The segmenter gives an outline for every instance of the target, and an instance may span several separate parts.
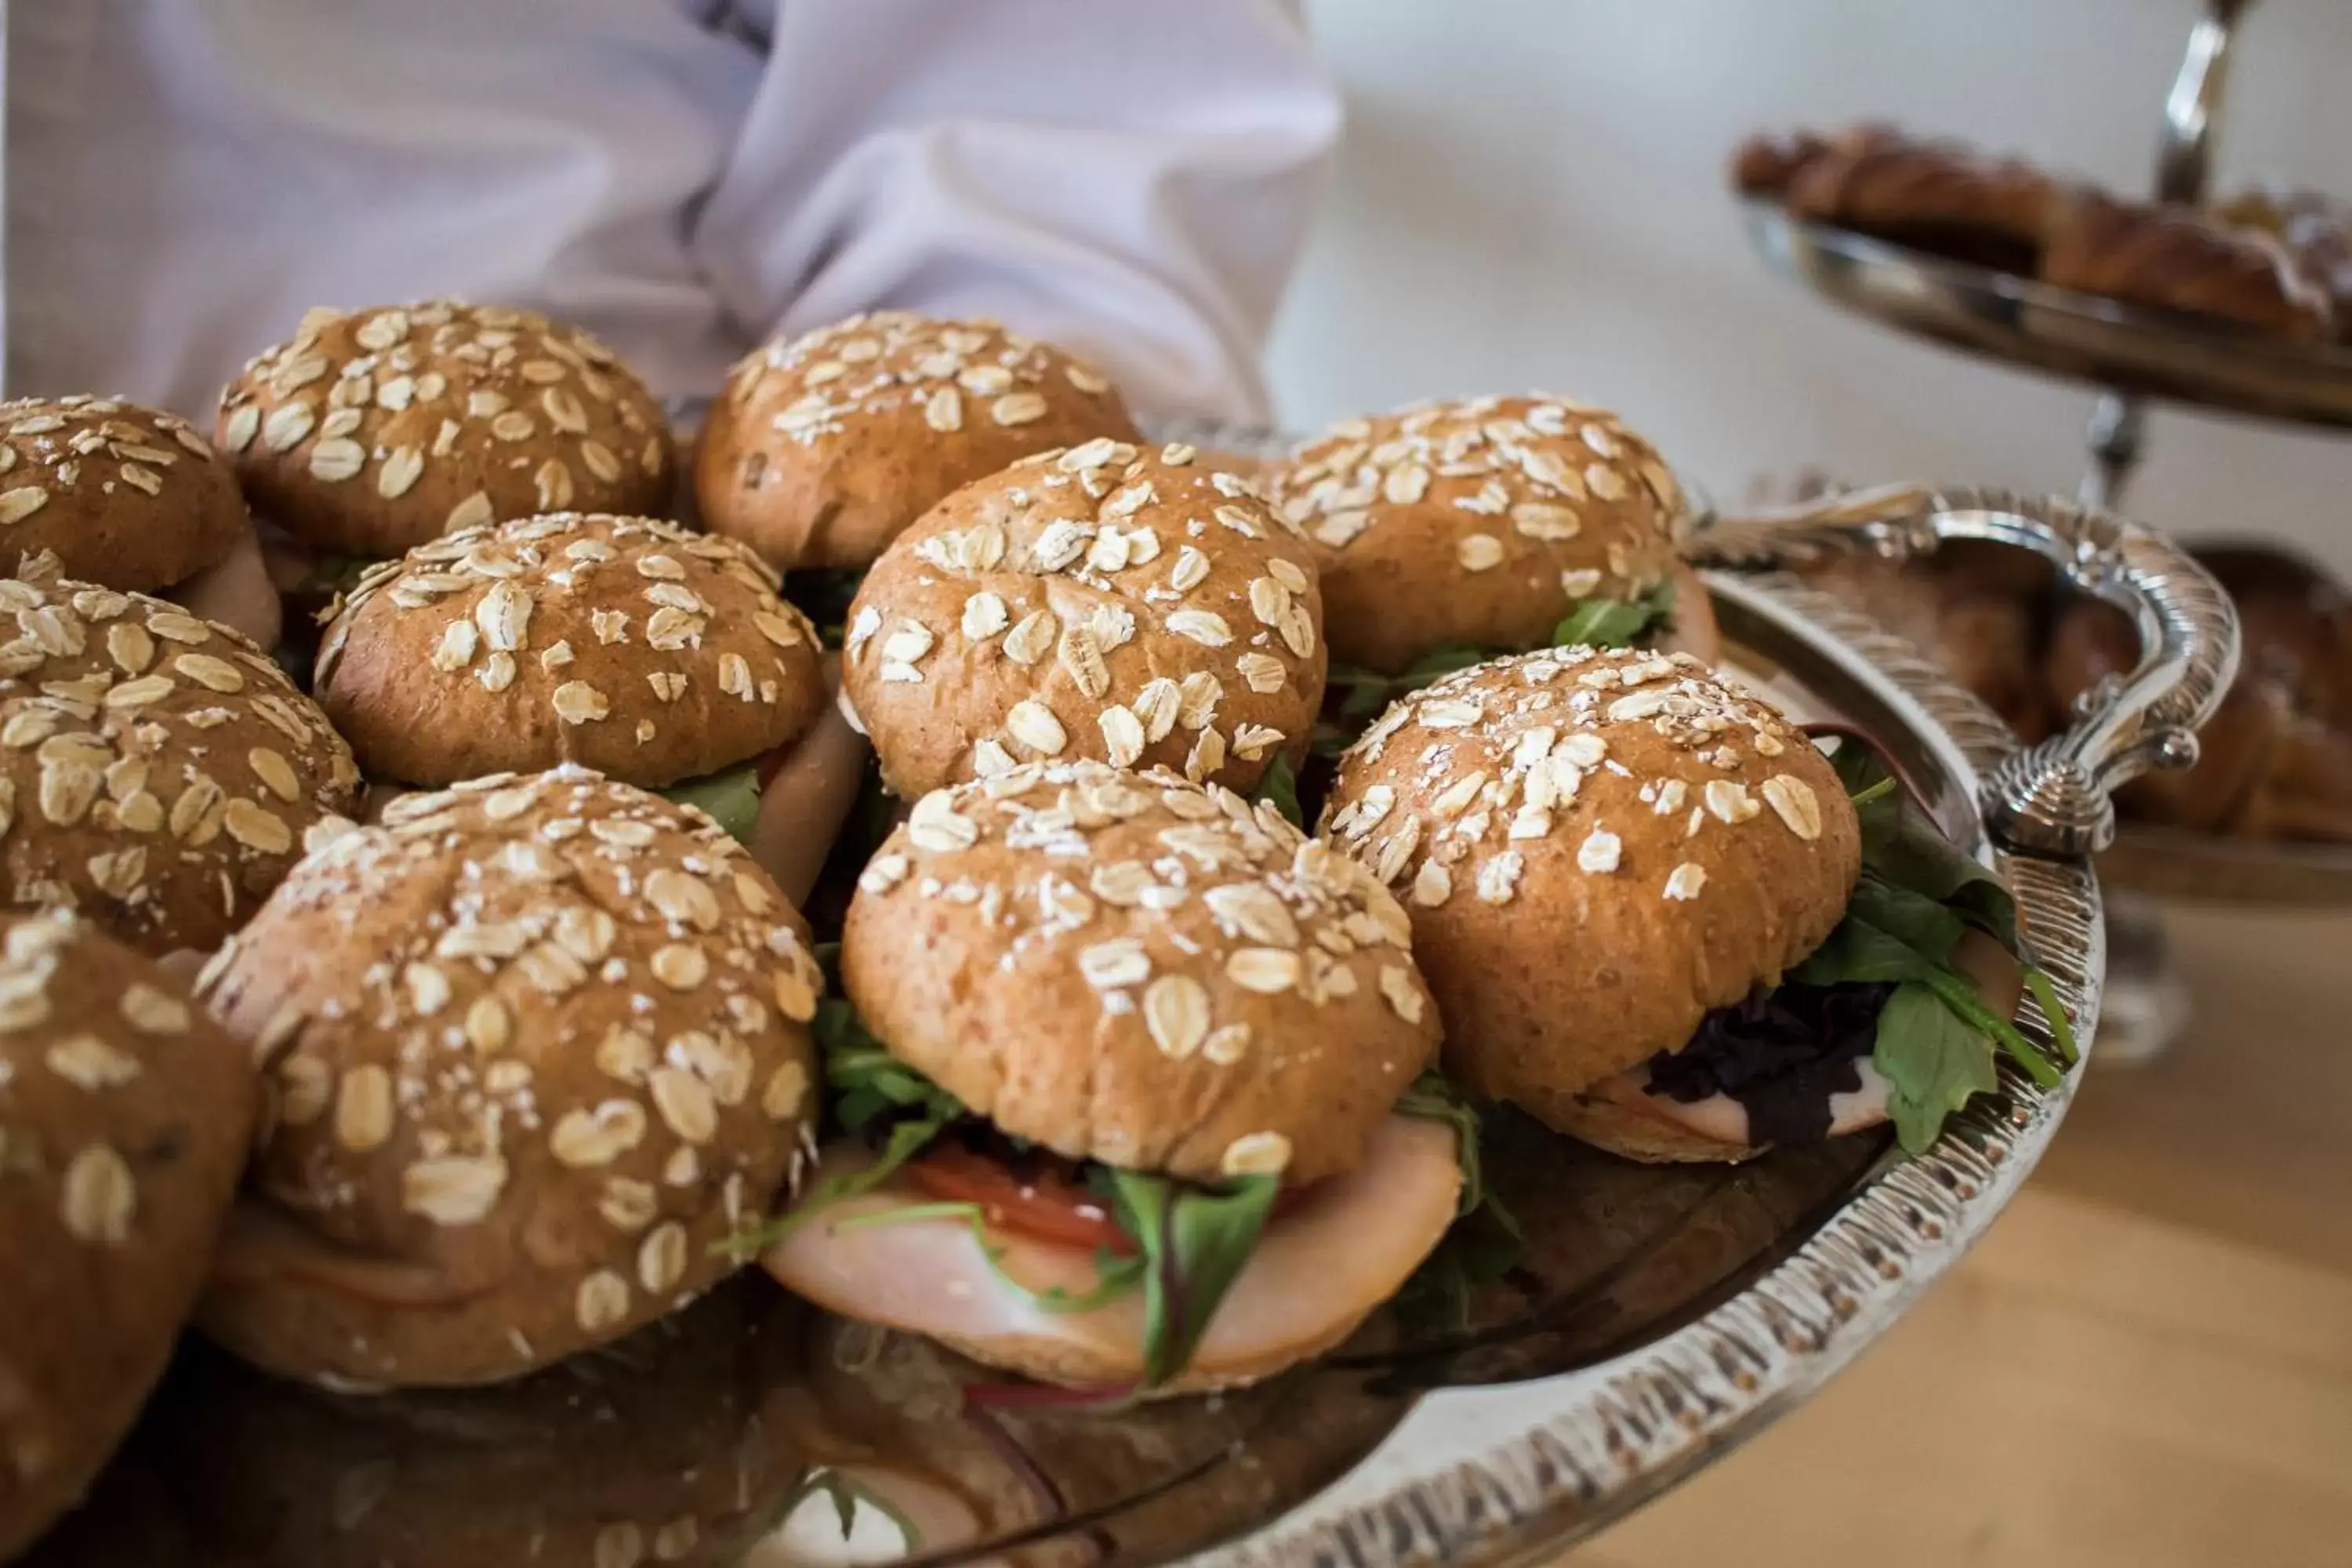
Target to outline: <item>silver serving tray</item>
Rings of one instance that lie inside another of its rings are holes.
[[[809,1465],[853,1468],[969,1502],[972,1528],[932,1535],[922,1563],[1322,1564],[1504,1564],[1557,1550],[1605,1526],[1767,1427],[1886,1331],[1991,1223],[2045,1150],[2073,1095],[2073,1079],[2045,1092],[2004,1067],[2000,1092],[1978,1099],[1924,1157],[1892,1159],[1867,1135],[1730,1167],[1636,1167],[1500,1117],[1487,1163],[1528,1226],[1528,1297],[1465,1339],[1415,1340],[1402,1311],[1381,1315],[1335,1356],[1247,1391],[1108,1413],[1038,1406],[926,1341],[825,1317],[752,1274],[629,1340],[502,1388],[339,1396],[277,1383],[192,1344],[88,1508],[26,1561],[35,1568],[140,1563],[207,1568],[541,1561],[735,1563],[756,1568],[844,1560],[829,1500],[803,1490]],[[1706,523],[1694,547],[1718,569],[1828,549],[1921,550],[1951,536],[2003,539],[2043,551],[2077,584],[2134,611],[2150,654],[2135,676],[2096,694],[2076,728],[2023,752],[1982,703],[1840,603],[1785,574],[1710,570],[1706,578],[1736,671],[1809,718],[1838,718],[1876,737],[1949,835],[2008,882],[2030,942],[2089,1048],[2097,1023],[2105,942],[2092,857],[2113,835],[2107,791],[2147,765],[2186,758],[2234,667],[2237,633],[2226,597],[2185,554],[2109,514],[1993,493],[1899,489],[1842,497],[1803,511]],[[882,1510],[858,1507],[862,1547],[885,1531]],[[1227,450],[1265,451],[1265,441],[1202,440]],[[2047,1036],[2030,1003],[2020,1026]]]
[[[2139,307],[1921,252],[1826,224],[1799,221],[1768,198],[1743,202],[1746,228],[1756,249],[1773,268],[1845,309],[1925,338],[2000,360],[2106,386],[2225,410],[2330,426],[2352,426],[2352,346],[2286,344],[2210,318]]]

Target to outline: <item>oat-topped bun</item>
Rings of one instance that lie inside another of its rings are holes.
[[[1473,1093],[1516,1101],[1540,1117],[1585,1087],[1688,1041],[1706,1012],[1736,1002],[1816,949],[1842,917],[1860,870],[1859,824],[1835,773],[1803,734],[1761,701],[1732,692],[1688,656],[1565,649],[1496,660],[1451,676],[1394,705],[1343,759],[1324,831],[1402,894],[1412,910],[1416,950],[1444,1019],[1448,1073]]]
[[[1342,421],[1276,468],[1268,488],[1276,508],[1317,545],[1333,659],[1392,675],[1435,645],[1453,642],[1510,649],[1545,646],[1571,605],[1592,597],[1634,601],[1674,573],[1682,496],[1654,447],[1606,411],[1552,396],[1484,397]]]
[[[267,649],[278,644],[282,613],[232,467],[187,422],[169,413],[110,398],[77,395],[0,403],[0,570],[13,575],[49,574],[172,598],[199,616],[228,625]]]
[[[499,1381],[614,1338],[681,1305],[731,1269],[718,1243],[761,1222],[797,1167],[812,1073],[811,1019],[821,983],[801,918],[730,839],[702,819],[646,793],[570,767],[403,798],[382,826],[355,829],[307,859],[204,978],[208,1002],[231,1030],[265,1057],[275,1113],[201,1321],[216,1340],[270,1371],[322,1383],[457,1384]]]
[[[843,984],[873,1034],[977,1114],[1064,1155],[1200,1180],[1277,1172],[1302,1184],[1353,1167],[1369,1135],[1435,1050],[1438,1023],[1412,961],[1407,917],[1395,900],[1349,861],[1306,837],[1273,810],[1159,771],[1128,774],[1096,763],[1038,764],[925,796],[865,870],[844,930]]]
[[[257,508],[311,548],[373,558],[395,556],[447,531],[566,509],[630,513],[663,511],[674,480],[669,436],[659,404],[632,372],[589,333],[528,310],[436,300],[403,307],[310,312],[295,337],[254,359],[223,394],[215,431]]]
[[[439,785],[499,771],[534,771],[569,760],[651,789],[714,772],[784,745],[806,730],[826,701],[817,636],[802,613],[777,597],[775,574],[742,545],[644,518],[558,514],[460,531],[372,570],[342,605],[322,644],[314,690],[371,778]]]
[[[901,536],[870,571],[852,607],[845,643],[845,688],[872,737],[887,785],[904,797],[1040,758],[1094,757],[1122,766],[1164,765],[1240,790],[1251,787],[1277,755],[1304,749],[1323,690],[1322,605],[1306,542],[1271,513],[1248,481],[1202,462],[1188,446],[1146,448],[1099,438],[1065,452],[1043,454],[957,491]]]
[[[54,1518],[77,1501],[127,1430],[161,1373],[196,1295],[247,1152],[256,1103],[252,1070],[243,1049],[184,1000],[153,965],[66,912],[0,921],[0,1232],[5,1239],[7,1284],[0,1292],[0,1560],[11,1560]]]
[[[170,587],[222,561],[250,527],[232,468],[184,419],[110,397],[69,396],[57,399],[24,398],[0,403],[0,537],[12,574],[20,558],[47,550],[56,555],[65,576],[120,589],[145,592]]]
[[[0,647],[0,863],[5,866],[9,903],[79,908],[122,940],[151,953],[214,947],[252,912],[299,856],[307,832],[353,809],[359,778],[350,752],[319,710],[248,639],[160,600],[55,578],[0,581],[0,624],[16,634]]]
[[[1133,422],[1109,383],[1077,357],[986,321],[942,321],[904,310],[861,315],[761,349],[739,363],[703,426],[695,458],[696,500],[708,528],[749,542],[774,564],[786,569],[864,567],[929,507],[960,487],[1032,454],[1102,437],[1139,441]]]
[[[1071,1386],[1157,1394],[1246,1384],[1338,1344],[1405,1283],[1456,1216],[1464,1176],[1454,1131],[1396,1108],[1436,1049],[1438,1020],[1411,956],[1407,915],[1366,873],[1273,810],[1162,770],[1125,772],[1097,762],[1039,763],[926,795],[864,871],[844,928],[843,980],[857,1016],[905,1075],[925,1078],[960,1113],[898,1170],[867,1128],[825,1147],[826,1184],[786,1223],[761,1261],[790,1289],[836,1314],[923,1333],[988,1363]],[[1168,1232],[1138,1216],[1175,1205],[1231,1202],[1253,1188],[1279,1205],[1187,1259],[1167,1250]],[[992,1183],[1030,1208],[1076,1201],[1060,1227],[1037,1230],[986,1204]],[[1148,1258],[1149,1279],[1107,1283],[1098,1246]],[[1170,1313],[1150,1303],[1164,1289],[1192,1304]],[[960,1212],[932,1198],[981,1198]],[[1076,1175],[1061,1160],[1099,1163]]]

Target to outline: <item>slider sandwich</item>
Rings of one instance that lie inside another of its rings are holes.
[[[831,700],[822,648],[806,616],[777,596],[775,574],[741,544],[647,518],[562,513],[462,529],[370,569],[333,608],[315,668],[313,689],[380,793],[452,784],[492,773],[533,772],[572,762],[704,810],[747,847],[796,902],[805,897],[858,791],[865,743]]]
[[[764,1265],[790,1289],[833,1312],[933,1337],[981,1362],[1095,1393],[1176,1392],[1249,1384],[1332,1347],[1403,1284],[1455,1219],[1472,1151],[1458,1146],[1456,1110],[1423,1074],[1437,1047],[1437,1016],[1412,961],[1404,910],[1364,872],[1266,807],[1161,770],[1128,773],[1094,762],[1036,763],[925,795],[866,868],[847,917],[839,962],[847,999],[820,1022],[834,1127],[810,1194],[765,1241]]]
[[[252,1068],[240,1046],[189,1004],[157,965],[115,942],[89,922],[62,910],[0,920],[0,1239],[5,1237],[6,1284],[0,1291],[0,1561],[13,1562],[51,1521],[79,1504],[133,1423],[164,1369],[200,1291],[250,1142],[257,1098]]]
[[[1150,447],[1101,437],[1026,458],[951,493],[894,540],[865,578],[849,614],[844,654],[845,694],[873,741],[884,784],[907,801],[954,782],[995,776],[1030,761],[1093,759],[1119,767],[1168,767],[1192,780],[1250,791],[1287,759],[1304,755],[1324,687],[1323,610],[1307,542],[1270,510],[1255,487],[1180,442]]]
[[[1565,398],[1538,395],[1420,404],[1389,415],[1345,419],[1272,467],[1266,487],[1275,509],[1312,543],[1324,601],[1337,730],[1349,739],[1391,700],[1447,672],[1503,654],[1556,646],[1664,645],[1714,658],[1717,640],[1706,591],[1676,553],[1687,508],[1679,486],[1654,446],[1607,411]]]
[[[789,576],[788,589],[830,631],[839,626],[862,573],[923,512],[958,489],[1029,456],[1103,437],[1131,442],[1140,439],[1118,395],[1104,376],[1075,355],[985,320],[937,319],[901,310],[862,314],[761,346],[737,364],[702,424],[693,460],[698,515],[713,532],[742,540]]]
[[[52,399],[21,398],[0,404],[0,564],[11,576],[23,574],[20,563],[47,552],[65,578],[170,599],[196,617],[227,626],[267,650],[278,644],[281,611],[234,471],[227,460],[180,416],[112,398],[75,395]]]
[[[343,1390],[500,1383],[614,1340],[683,1307],[734,1269],[719,1244],[765,1216],[800,1172],[814,1103],[811,1025],[822,982],[800,915],[733,841],[702,816],[581,768],[566,767],[403,797],[380,826],[352,827],[310,855],[198,979],[203,999],[261,1067],[268,1100],[249,1177],[216,1258],[198,1322],[214,1340],[267,1372]]]
[[[0,580],[0,900],[18,908],[74,908],[117,939],[152,956],[211,952],[260,906],[316,833],[340,828],[358,800],[359,774],[347,746],[272,658],[246,637],[161,599],[58,577],[45,556],[25,576]]]
[[[1415,947],[1444,1024],[1447,1073],[1472,1094],[1515,1103],[1554,1129],[1638,1160],[1735,1160],[1893,1121],[1905,1149],[1922,1151],[1973,1094],[1995,1089],[2002,1054],[2047,1086],[2074,1059],[2063,1014],[2045,977],[2022,966],[2012,904],[1998,882],[1944,839],[1854,741],[1841,745],[1835,763],[1771,707],[1725,684],[1690,655],[1570,647],[1500,659],[1451,675],[1394,704],[1342,758],[1323,831],[1411,908]],[[2010,1016],[2030,985],[2057,1036],[2047,1047],[2021,1035]]]
[[[529,310],[436,299],[405,306],[309,311],[293,337],[255,357],[222,392],[215,435],[265,525],[272,574],[297,615],[310,616],[368,567],[446,532],[552,510],[666,513],[676,485],[676,463],[664,411],[638,377],[590,333]]]

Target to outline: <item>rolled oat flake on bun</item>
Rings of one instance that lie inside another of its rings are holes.
[[[780,569],[862,569],[925,510],[960,487],[1029,455],[1099,437],[1140,440],[1124,405],[1107,380],[1076,356],[983,320],[941,320],[894,310],[856,316],[793,338],[777,340],[740,361],[705,421],[694,461],[699,514],[713,531],[745,540]]]
[[[179,949],[210,951],[253,911],[300,855],[307,835],[339,823],[355,805],[359,776],[347,747],[275,663],[244,637],[161,600],[47,576],[1,582],[0,641],[0,855],[11,905],[75,907],[129,944],[158,956]]]
[[[1305,530],[1317,552],[1334,662],[1394,677],[1433,649],[1467,646],[1500,653],[1592,639],[1590,633],[1557,635],[1572,616],[1616,627],[1618,643],[1684,620],[1711,655],[1712,625],[1704,591],[1682,568],[1676,551],[1685,500],[1656,447],[1606,410],[1562,397],[1537,395],[1422,404],[1385,416],[1344,419],[1271,468],[1267,492],[1285,518]]]
[[[1916,1147],[1976,1089],[1992,1088],[1995,1047],[2032,1054],[2007,1020],[2017,998],[2016,934],[2005,891],[1921,823],[1906,826],[1892,779],[1865,789],[1874,805],[1867,832],[1843,777],[1802,731],[1687,656],[1578,647],[1507,658],[1451,675],[1394,705],[1343,758],[1321,830],[1408,902],[1419,954],[1445,1026],[1447,1072],[1469,1092],[1517,1104],[1554,1128],[1640,1160],[1727,1159],[1895,1121]],[[1967,1026],[1980,1065],[1953,1077],[1951,1053],[1937,1008]]]
[[[732,1269],[720,1243],[761,1223],[800,1168],[814,1067],[808,1027],[822,984],[801,918],[725,833],[660,798],[571,766],[531,776],[497,776],[401,801],[383,826],[356,828],[309,858],[201,980],[211,1008],[263,1060],[271,1104],[250,1188],[233,1222],[200,1322],[221,1343],[268,1371],[329,1385],[467,1384],[501,1381],[612,1340],[686,1303]]]
[[[675,479],[669,436],[659,403],[614,353],[585,331],[524,310],[436,300],[401,307],[310,311],[294,337],[256,357],[223,392],[215,438],[231,457],[247,493],[266,518],[315,552],[370,560],[392,557],[444,532],[550,510],[653,513],[665,510]]]
[[[267,649],[278,643],[281,611],[231,466],[185,419],[113,397],[74,395],[0,402],[0,561],[10,574],[20,574],[23,563],[47,552],[67,578],[173,599],[200,616],[227,624]]]
[[[898,538],[868,574],[851,609],[845,643],[845,689],[873,741],[887,786],[908,799],[957,780],[992,776],[1030,761],[1093,759],[1125,767],[1163,766],[1235,789],[1252,788],[1279,756],[1302,754],[1324,689],[1323,606],[1307,543],[1268,509],[1250,481],[1206,464],[1192,447],[1100,440],[1038,456],[958,490]]]
[[[0,1559],[11,1560],[81,1496],[127,1431],[163,1371],[199,1289],[248,1147],[256,1100],[252,1068],[242,1048],[187,1002],[154,966],[77,917],[60,911],[0,920],[0,1238],[5,1239],[6,1288],[0,1290]]]
[[[1246,1384],[1334,1345],[1401,1286],[1452,1222],[1462,1181],[1451,1127],[1391,1114],[1436,1047],[1436,1019],[1410,952],[1406,915],[1366,874],[1265,807],[1170,773],[1073,762],[1034,764],[926,795],[865,870],[845,927],[841,970],[849,1002],[828,1031],[828,1081],[845,1089],[884,1071],[920,1086],[925,1099],[893,1114],[932,1119],[921,1136],[894,1131],[885,1156],[870,1118],[824,1149],[822,1182],[765,1256],[772,1273],[830,1310],[929,1335],[982,1361],[1066,1385],[1171,1390]],[[1081,1311],[1050,1300],[1055,1290],[1092,1303]]]

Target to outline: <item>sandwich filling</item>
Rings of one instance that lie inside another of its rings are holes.
[[[1656,1115],[1697,1133],[1737,1146],[1807,1144],[1892,1119],[1904,1150],[1916,1154],[1934,1143],[1947,1118],[1977,1093],[1997,1088],[1997,1058],[2005,1053],[2039,1084],[2053,1087],[2077,1058],[2070,1026],[2047,977],[2024,962],[2012,899],[1992,875],[1960,851],[1902,793],[1897,780],[1868,747],[1843,735],[1832,759],[1853,800],[1862,828],[1863,869],[1842,921],[1818,950],[1777,982],[1706,1016],[1689,1042],[1596,1088],[1588,1097]],[[2022,1036],[1999,1004],[2001,972],[2013,966],[2052,1025],[2051,1050]]]
[[[1206,1184],[1061,1156],[995,1127],[894,1058],[866,1032],[845,999],[822,1003],[816,1024],[837,1135],[820,1161],[826,1174],[788,1215],[738,1243],[796,1291],[845,1314],[968,1343],[1004,1338],[1055,1343],[1087,1368],[1118,1367],[1129,1380],[1120,1393],[1149,1390],[1186,1373],[1212,1382],[1244,1381],[1332,1343],[1406,1282],[1457,1216],[1480,1204],[1475,1120],[1442,1079],[1426,1075],[1375,1133],[1358,1169],[1301,1189],[1268,1173]]]
[[[1430,649],[1393,676],[1336,662],[1328,668],[1324,721],[1317,727],[1316,752],[1335,756],[1346,750],[1391,703],[1448,675],[1503,657],[1532,651],[1528,648],[1498,647],[1466,642],[1448,642]],[[1668,576],[1632,601],[1591,597],[1573,604],[1543,646],[1621,648],[1672,632],[1675,623],[1676,582]]]

